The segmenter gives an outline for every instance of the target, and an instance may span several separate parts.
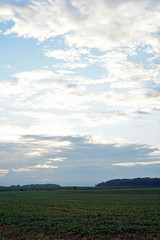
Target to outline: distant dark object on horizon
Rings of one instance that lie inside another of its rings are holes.
[[[115,179],[100,183],[96,184],[95,187],[160,187],[160,178],[153,178],[145,177],[147,178],[142,178],[126,179]]]
[[[23,186],[17,185],[12,185],[8,187],[2,186],[0,186],[0,191],[19,191],[34,190],[51,190],[57,188],[61,188],[61,186],[57,184],[50,184],[46,183],[48,184],[35,184],[21,185]]]

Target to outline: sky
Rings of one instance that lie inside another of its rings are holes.
[[[160,177],[160,23],[160,0],[41,0],[0,0],[0,185],[14,185],[55,183],[64,186],[93,186],[100,182],[120,178],[151,177]]]

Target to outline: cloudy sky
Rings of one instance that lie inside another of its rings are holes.
[[[55,183],[63,185],[93,186],[99,182],[117,178],[152,177],[160,177],[160,54],[160,1],[154,0],[50,0],[0,0],[0,185],[40,183]]]

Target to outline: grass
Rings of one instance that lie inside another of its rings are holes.
[[[94,189],[90,190],[85,189],[71,190],[65,188],[61,190],[53,190],[47,191],[43,190],[35,191],[0,192],[0,240],[13,239],[17,240],[24,239],[81,239],[124,239],[140,239],[155,240],[160,239],[160,188],[144,189],[114,189],[104,190]]]

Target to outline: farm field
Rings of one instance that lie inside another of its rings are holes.
[[[58,190],[17,191],[12,191],[0,192],[0,240],[11,239],[50,239],[54,240],[59,239],[81,239],[85,240],[90,239],[127,239],[145,239],[149,240],[160,239],[160,188],[109,189],[83,189],[79,188],[76,190],[63,188]]]

